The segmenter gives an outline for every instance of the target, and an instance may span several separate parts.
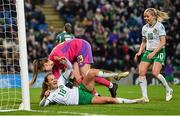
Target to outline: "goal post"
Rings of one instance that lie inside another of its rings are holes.
[[[21,80],[22,96],[22,103],[20,107],[21,110],[30,110],[30,100],[29,87],[29,83],[28,78],[29,78],[28,74],[28,70],[27,55],[26,37],[25,26],[24,4],[24,0],[16,0],[17,16],[17,21],[18,33],[19,43],[20,59],[20,70]]]
[[[24,6],[24,0],[0,0],[0,112],[12,111],[21,110],[31,110],[30,105],[29,80],[28,67],[28,63],[26,39],[25,19]]]

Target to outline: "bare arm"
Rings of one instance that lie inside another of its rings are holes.
[[[67,58],[63,57],[62,57],[58,59],[60,64],[65,65],[65,67],[66,67],[64,72],[61,74],[64,75],[64,78],[69,79],[70,75],[71,75],[72,69],[73,68],[71,63]]]
[[[45,96],[40,102],[39,106],[48,106],[50,102],[48,99],[47,100]]]
[[[82,77],[79,70],[79,66],[77,62],[74,62],[73,67],[70,61],[64,57],[63,57],[59,59],[59,61],[61,64],[65,64],[67,67],[64,73],[65,77],[70,77],[72,80],[72,77],[75,78],[76,82],[79,82],[77,83],[81,82],[82,78]],[[72,71],[72,75],[71,73]]]
[[[145,49],[146,47],[146,40],[143,36],[142,38],[142,42],[139,49],[138,53],[136,53],[134,60],[137,61],[138,61],[138,56],[140,56]]]
[[[140,56],[145,49],[146,47],[146,40],[143,36],[142,41],[139,51],[138,52]]]
[[[79,66],[77,62],[75,62],[73,66],[74,67],[73,70],[73,75],[75,78],[77,83],[78,82],[82,79],[82,77],[80,73]]]
[[[39,106],[47,106],[50,102],[50,101],[46,99],[50,94],[50,90],[46,90],[48,91],[45,91],[43,99],[40,101]]]

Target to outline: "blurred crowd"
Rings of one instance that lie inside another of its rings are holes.
[[[56,0],[55,8],[57,12],[59,12],[60,17],[64,17],[65,22],[70,22],[73,26],[73,32],[76,37],[81,38],[87,40],[91,44],[93,52],[94,60],[94,67],[99,68],[110,70],[118,70],[125,71],[135,69],[137,66],[133,59],[135,54],[139,48],[141,41],[141,29],[144,24],[143,15],[144,10],[149,7],[153,7],[163,11],[168,12],[170,19],[166,22],[163,23],[166,29],[167,35],[166,52],[167,58],[171,60],[175,71],[180,71],[180,9],[180,0]],[[28,55],[29,71],[32,72],[32,63],[34,59],[42,57],[47,57],[51,51],[55,44],[54,43],[55,36],[59,34],[54,31],[53,27],[48,27],[43,10],[42,6],[44,2],[43,0],[25,0],[26,31],[27,35],[27,43]],[[0,33],[2,29],[0,26]]]

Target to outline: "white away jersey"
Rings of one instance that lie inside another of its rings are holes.
[[[42,106],[46,106],[50,104],[48,103],[55,103],[67,105],[77,105],[79,102],[79,92],[78,87],[74,87],[71,89],[65,86],[65,84],[67,80],[70,76],[72,69],[72,65],[67,59],[67,68],[65,72],[61,74],[61,75],[58,80],[58,88],[50,92],[50,94],[46,99],[45,97],[41,100],[40,105]]]
[[[149,50],[153,50],[157,48],[160,43],[160,36],[165,36],[166,34],[165,29],[162,23],[158,22],[152,27],[150,27],[149,24],[144,25],[142,29],[142,36],[145,37],[146,41],[147,41],[146,44],[146,49]]]
[[[63,84],[61,84],[57,87],[59,88],[54,91],[51,91],[50,95],[46,98],[46,101],[49,101],[51,103],[55,103],[67,105],[77,105],[79,101],[79,95],[78,88],[76,87],[74,87],[71,89],[67,87]],[[45,104],[46,106],[46,103]]]

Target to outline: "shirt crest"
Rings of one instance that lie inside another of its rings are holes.
[[[155,34],[157,34],[158,30],[157,32],[157,29],[154,29],[153,32]]]

